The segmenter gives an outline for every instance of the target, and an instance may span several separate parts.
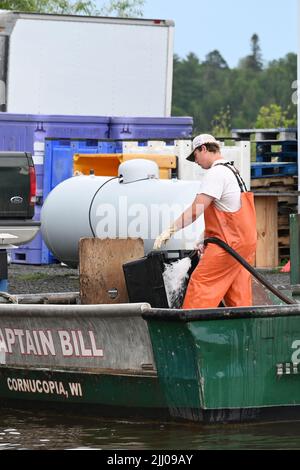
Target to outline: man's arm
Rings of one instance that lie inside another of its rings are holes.
[[[184,228],[194,222],[205,210],[212,202],[214,198],[203,193],[197,195],[194,200],[191,206],[185,210],[171,226],[159,235],[155,241],[154,245],[154,249],[160,249],[162,245],[168,241],[172,236],[176,232]]]
[[[214,198],[205,194],[201,193],[196,196],[191,206],[186,209],[176,220],[173,225],[174,229],[174,233],[184,228],[194,222],[199,216],[203,214],[207,207],[213,202]]]

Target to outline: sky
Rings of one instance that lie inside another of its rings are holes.
[[[205,55],[217,48],[230,67],[237,66],[240,58],[250,54],[250,38],[254,33],[258,33],[263,58],[265,62],[283,57],[289,52],[297,52],[298,46],[297,30],[298,4],[299,0],[146,0],[143,9],[145,18],[173,19],[175,23],[175,31],[174,52],[182,58],[190,52],[195,53],[200,60],[205,60]]]

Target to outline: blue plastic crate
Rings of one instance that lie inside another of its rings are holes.
[[[89,140],[54,140],[50,139],[46,141],[45,155],[43,188],[44,186],[44,199],[51,190],[60,183],[73,176],[73,156],[78,153],[83,154],[110,153],[115,153],[122,150],[120,150],[120,143],[107,141]]]

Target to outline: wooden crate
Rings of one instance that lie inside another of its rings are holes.
[[[256,268],[273,268],[278,266],[278,225],[277,202],[277,197],[259,196],[255,196],[255,203],[257,222],[257,246],[255,264]]]
[[[293,213],[297,213],[297,207],[298,199],[297,192],[298,188],[297,181],[297,177],[278,177],[274,178],[266,178],[256,179],[251,181],[251,188],[255,195],[258,222],[257,223],[258,232],[257,267],[267,267],[274,268],[290,257],[289,215]],[[267,227],[263,217],[268,217],[271,226]],[[276,236],[271,232],[276,230],[277,236],[277,249],[276,246]],[[277,213],[277,222],[274,221]],[[267,211],[271,211],[271,213],[267,215]],[[275,198],[272,202],[271,198]]]

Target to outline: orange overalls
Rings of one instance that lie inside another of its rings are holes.
[[[208,244],[197,266],[193,272],[190,279],[182,308],[187,309],[210,308],[218,307],[223,299],[226,306],[252,306],[252,280],[251,275],[244,267],[222,248],[213,244]],[[216,237],[224,241],[250,263],[253,263],[256,249],[257,232],[256,227],[256,219],[253,193],[247,191],[246,187],[237,170],[228,164],[217,164],[222,165],[234,172],[241,189],[241,208],[235,212],[223,212],[219,210],[211,203],[204,213],[205,225],[205,238]]]

